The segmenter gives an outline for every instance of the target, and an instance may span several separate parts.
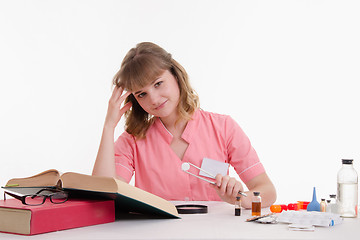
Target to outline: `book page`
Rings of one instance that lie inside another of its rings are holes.
[[[5,187],[43,187],[56,186],[57,183],[60,177],[60,175],[58,171],[54,169],[51,169],[30,177],[22,178],[14,178],[8,181]]]

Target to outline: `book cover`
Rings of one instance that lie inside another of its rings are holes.
[[[116,213],[124,213],[128,212],[144,214],[156,217],[169,218],[180,218],[176,208],[172,203],[162,198],[138,188],[115,178],[86,175],[72,172],[68,172],[61,175],[57,170],[51,169],[30,177],[24,178],[15,178],[8,181],[5,187],[3,187],[4,190],[8,189],[12,191],[18,192],[30,187],[55,187],[63,189],[69,192],[70,198],[106,199],[111,199],[115,200]]]
[[[68,229],[89,226],[99,224],[114,222],[115,218],[114,201],[110,200],[82,200],[70,199],[64,203],[58,204],[52,203],[47,199],[43,205],[33,206],[24,205],[18,199],[8,199],[6,200],[0,200],[0,232],[11,233],[25,235],[32,235]]]

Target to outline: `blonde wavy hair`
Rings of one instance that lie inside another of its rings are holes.
[[[122,62],[120,70],[116,74],[113,79],[113,84],[128,91],[133,92],[147,86],[156,79],[166,70],[170,71],[178,82],[180,93],[179,103],[177,107],[178,115],[179,117],[176,122],[177,123],[181,120],[190,120],[192,115],[199,106],[199,100],[198,96],[191,86],[189,80],[188,76],[184,68],[176,61],[172,57],[170,53],[169,53],[159,46],[150,42],[143,42],[136,45],[136,47],[129,50]],[[155,117],[147,113],[138,103],[133,94],[130,94],[124,102],[131,102],[133,107],[125,113],[126,122],[125,123],[125,130],[137,139],[141,139],[146,137],[146,132],[153,123],[155,119]]]

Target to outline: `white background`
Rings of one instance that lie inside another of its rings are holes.
[[[4,185],[9,178],[29,176],[51,168],[90,174],[95,160],[111,90],[111,81],[127,51],[139,42],[150,41],[157,43],[171,53],[187,70],[193,86],[200,96],[201,106],[204,110],[231,115],[249,136],[278,192],[278,203],[288,203],[300,200],[311,200],[313,186],[317,187],[318,198],[328,198],[328,194],[336,192],[336,174],[341,165],[341,158],[355,158],[355,168],[360,172],[360,116],[359,112],[360,46],[360,1],[295,1],[291,0],[277,1],[208,1],[106,1],[102,0],[94,1],[10,1],[0,0],[0,113],[0,185]],[[117,128],[117,137],[123,130],[123,123]]]

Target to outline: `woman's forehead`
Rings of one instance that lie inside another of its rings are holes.
[[[128,72],[127,76],[123,76],[123,84],[126,89],[133,92],[145,87],[149,85],[165,72],[165,70],[160,68],[144,68],[140,69],[133,69],[129,72]]]
[[[134,88],[130,91],[135,94],[145,91],[148,88],[152,86],[156,81],[162,78],[166,77],[166,75],[170,73],[168,70],[163,70],[160,75],[156,76],[157,77],[151,78],[154,80],[148,79],[146,86],[134,86]],[[145,83],[145,81],[142,82]]]
[[[150,82],[145,86],[141,86],[136,88],[131,91],[132,93],[137,94],[141,93],[142,92],[146,91],[146,89],[150,87],[156,80],[155,80],[151,82]]]

